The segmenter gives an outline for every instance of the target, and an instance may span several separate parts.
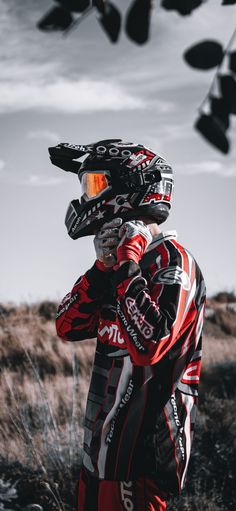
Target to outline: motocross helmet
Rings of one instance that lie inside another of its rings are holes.
[[[67,210],[65,221],[69,236],[74,239],[89,235],[95,234],[105,222],[119,216],[125,221],[143,216],[152,217],[159,225],[166,220],[170,212],[173,188],[173,174],[171,166],[160,156],[141,144],[123,142],[121,139],[110,139],[83,146],[68,144],[60,144],[56,147],[48,148],[52,163],[67,171],[77,173],[82,189],[82,196],[71,201]]]

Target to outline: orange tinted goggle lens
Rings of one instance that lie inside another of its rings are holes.
[[[108,187],[108,182],[106,176],[104,172],[98,172],[94,173],[90,172],[88,173],[84,173],[82,176],[81,182],[82,188],[82,192],[86,194],[89,198],[94,197],[100,193],[100,192]]]

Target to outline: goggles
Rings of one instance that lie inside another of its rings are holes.
[[[109,188],[108,176],[106,172],[104,171],[96,171],[92,172],[84,172],[81,177],[80,182],[81,180],[82,194],[86,194],[86,195],[89,199],[97,196],[103,191],[107,188]]]

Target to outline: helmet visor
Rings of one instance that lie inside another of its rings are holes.
[[[87,195],[88,198],[92,198],[97,196],[98,195],[107,188],[109,187],[107,176],[105,172],[106,171],[95,171],[93,172],[84,172],[81,177],[81,181],[82,193]]]

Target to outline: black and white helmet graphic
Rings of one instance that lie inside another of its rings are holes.
[[[71,201],[67,211],[65,221],[68,233],[73,239],[93,234],[107,221],[118,216],[125,221],[142,216],[150,216],[159,224],[165,221],[169,214],[171,206],[173,189],[173,174],[171,166],[160,156],[141,144],[123,142],[121,139],[109,139],[86,145],[59,144],[55,147],[49,148],[50,155],[52,163],[67,171],[77,172],[82,190],[81,196]],[[83,162],[79,161],[83,156]]]

